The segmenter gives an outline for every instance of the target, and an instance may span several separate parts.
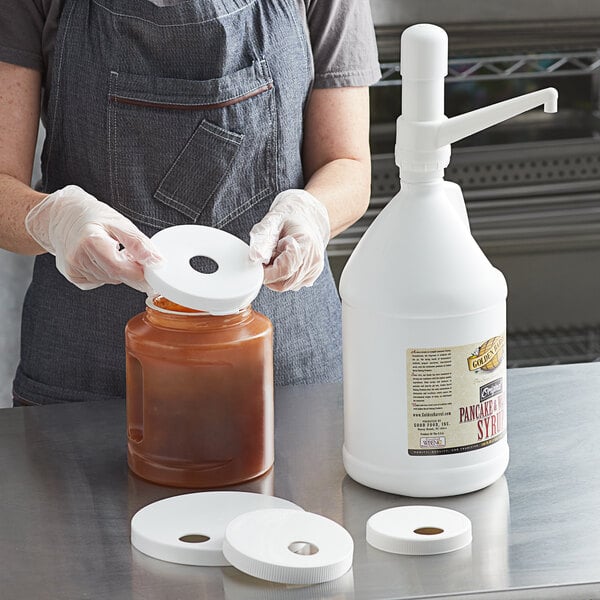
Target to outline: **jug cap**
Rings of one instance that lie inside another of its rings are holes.
[[[249,246],[239,238],[225,231],[205,226],[190,224],[170,227],[156,233],[151,239],[165,259],[161,264],[145,267],[145,278],[155,291],[172,301],[182,306],[195,309],[217,315],[233,314],[250,304],[258,294],[262,285],[264,276],[262,264],[251,261],[249,257]]]
[[[137,512],[131,520],[131,542],[133,546],[146,555],[168,562],[198,566],[226,566],[230,564],[223,554],[223,542],[227,525],[238,516],[249,511],[272,508],[302,511],[300,507],[285,499],[257,493],[229,491],[190,493],[164,499],[148,505]]]
[[[470,544],[472,540],[472,532],[471,521],[462,513],[446,508],[434,506],[415,506],[409,505],[392,508],[381,511],[371,516],[367,522],[366,529],[366,539],[370,545],[380,550],[392,553],[411,555],[431,555],[445,553],[458,550]]]

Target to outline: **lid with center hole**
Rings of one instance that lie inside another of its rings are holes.
[[[402,506],[381,511],[371,516],[367,522],[366,531],[367,542],[375,548],[392,553],[416,555],[429,555],[450,552],[464,547],[471,543],[472,537],[470,520],[460,512],[440,507],[430,506]]]
[[[229,562],[239,570],[255,577],[274,582],[290,584],[313,584],[326,582],[339,578],[351,568],[353,555],[353,540],[349,533],[339,524],[318,514],[277,508],[248,512],[231,521],[226,529],[223,551]]]
[[[249,305],[259,292],[263,282],[263,268],[261,264],[251,261],[249,257],[249,246],[239,238],[222,230],[199,225],[182,225],[167,228],[154,235],[151,239],[165,259],[161,264],[145,268],[145,278],[155,291],[170,300],[182,306],[218,315],[232,314]]]

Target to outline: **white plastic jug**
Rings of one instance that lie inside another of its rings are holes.
[[[557,111],[557,90],[548,88],[449,119],[444,114],[444,78],[447,73],[447,36],[443,29],[426,23],[409,27],[402,36],[401,61],[403,111],[397,122],[396,162],[400,168],[401,188],[365,233],[345,267],[340,283],[343,311],[344,397],[345,435],[343,457],[347,473],[358,482],[383,491],[418,497],[440,497],[473,491],[494,483],[504,472],[510,459],[506,433],[506,363],[505,344],[507,287],[503,274],[492,266],[471,235],[459,186],[443,180],[443,170],[449,164],[451,143],[544,103],[546,112]]]

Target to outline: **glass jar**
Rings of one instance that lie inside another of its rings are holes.
[[[252,479],[266,472],[274,460],[273,374],[272,326],[269,319],[247,307],[232,315],[216,316],[178,306],[159,296],[148,300],[146,311],[133,317],[126,326],[127,426],[129,468],[138,476],[159,484],[179,487],[210,488],[235,484]]]

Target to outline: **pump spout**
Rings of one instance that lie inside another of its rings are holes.
[[[450,144],[509,119],[543,104],[545,113],[555,113],[558,109],[558,91],[554,88],[547,88],[501,102],[451,118],[439,124],[435,146],[439,148]]]

